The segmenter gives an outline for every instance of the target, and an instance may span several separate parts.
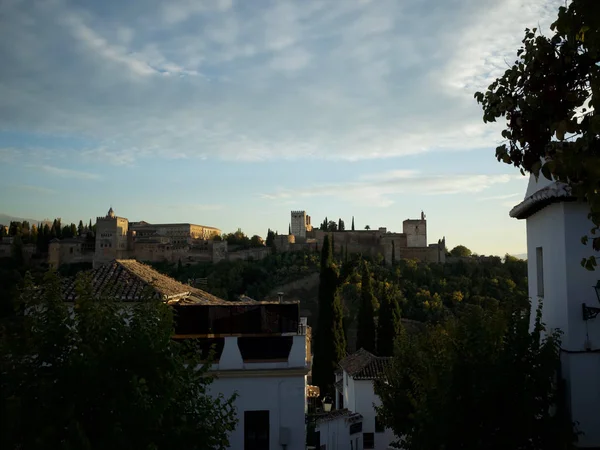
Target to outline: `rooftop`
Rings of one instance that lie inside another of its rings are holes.
[[[347,409],[338,409],[324,415],[318,418],[317,421],[318,424],[335,420],[339,418],[344,418],[348,421],[355,422],[363,419],[363,416],[361,414],[353,412]]]
[[[240,305],[250,305],[271,304],[279,302],[260,302],[246,297],[241,301],[228,301],[215,296],[207,292],[180,282],[159,272],[147,265],[132,259],[122,259],[113,261],[90,271],[94,296],[109,295],[124,301],[140,301],[150,295],[170,303],[176,303],[184,305],[225,305],[229,306]],[[64,295],[66,300],[71,301],[76,299],[75,278],[65,279],[65,288]]]
[[[553,181],[525,198],[522,202],[512,208],[509,214],[511,217],[519,219],[526,219],[550,204],[562,201],[572,201],[576,200],[571,194],[570,188],[564,183]]]
[[[351,377],[356,380],[370,380],[379,378],[383,373],[391,358],[389,357],[380,357],[376,356],[362,348],[343,359],[339,362],[339,366]]]

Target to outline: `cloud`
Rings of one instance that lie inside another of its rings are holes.
[[[513,194],[495,195],[497,196],[483,197],[478,199],[478,201],[500,200],[504,200],[517,197],[523,197],[523,193],[511,193]]]
[[[419,195],[446,195],[472,193],[478,193],[498,184],[505,184],[514,179],[513,175],[455,174],[427,174],[409,170],[368,174],[361,177],[361,181],[355,182],[325,183],[299,189],[281,189],[275,192],[261,195],[263,199],[288,201],[292,199],[299,198],[331,196],[341,200],[373,206],[382,207],[390,207],[394,202],[394,196],[406,194]]]
[[[542,0],[524,3],[519,0],[421,0],[362,2],[326,2],[322,0],[257,2],[250,7],[245,2],[197,0],[132,2],[126,5],[115,0],[78,6],[64,0],[35,1],[25,0],[3,4],[3,14],[9,18],[0,29],[0,56],[4,62],[0,83],[0,129],[43,135],[71,137],[87,143],[85,148],[67,150],[72,158],[130,165],[141,159],[177,157],[244,161],[325,159],[354,161],[386,158],[432,152],[462,151],[494,147],[499,139],[498,127],[484,125],[472,95],[505,69],[505,60],[513,61],[525,27],[549,22],[563,0]]]
[[[32,185],[27,185],[23,184],[14,186],[18,189],[42,194],[48,194],[48,195],[57,193],[53,190],[45,187]]]
[[[99,175],[92,173],[82,171],[67,169],[46,165],[41,165],[39,166],[29,166],[35,169],[40,170],[52,175],[64,178],[70,178],[82,180],[100,180],[101,178]]]

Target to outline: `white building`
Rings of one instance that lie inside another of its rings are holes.
[[[304,318],[299,318],[299,302],[260,302],[245,297],[239,301],[225,301],[199,289],[181,283],[135,260],[115,260],[93,270],[92,277],[95,294],[110,288],[110,294],[127,302],[134,302],[143,299],[150,287],[156,296],[171,305],[176,310],[175,339],[194,339],[203,355],[207,355],[212,346],[215,351],[211,372],[217,377],[210,386],[211,392],[229,397],[234,393],[238,394],[235,404],[238,421],[237,427],[230,435],[230,448],[234,450],[304,450],[306,437],[305,415],[306,405],[306,380],[311,364],[309,341],[310,331]],[[65,301],[73,301],[76,296],[75,282],[65,285]]]
[[[567,402],[572,418],[584,434],[580,436],[577,445],[582,448],[600,447],[600,316],[592,317],[600,312],[600,301],[594,288],[600,278],[600,270],[588,271],[580,265],[581,260],[592,255],[592,248],[581,244],[581,237],[589,234],[593,224],[588,218],[589,205],[573,198],[568,187],[563,184],[549,180],[540,175],[539,181],[531,176],[524,201],[511,210],[510,216],[519,219],[526,219],[528,256],[529,293],[534,308],[543,300],[543,320],[550,329],[559,328],[563,332],[561,353],[562,373],[567,385]]]
[[[397,441],[392,431],[381,426],[376,417],[375,406],[381,406],[380,398],[374,394],[374,381],[383,375],[384,368],[391,358],[385,357],[378,357],[363,349],[361,349],[339,362],[340,369],[336,374],[336,410],[318,420],[317,425],[317,430],[320,434],[321,449],[332,450],[344,449],[361,450],[365,449],[387,450],[391,442]]]

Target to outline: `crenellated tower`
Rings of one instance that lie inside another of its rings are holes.
[[[126,258],[128,253],[127,236],[129,224],[128,219],[116,216],[112,206],[105,217],[97,217],[96,226],[96,234],[95,251],[93,265],[95,267],[111,261],[115,259]]]

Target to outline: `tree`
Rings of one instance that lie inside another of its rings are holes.
[[[77,226],[73,223],[71,223],[69,229],[70,238],[71,237],[75,237],[78,235],[78,231]]]
[[[24,264],[23,245],[20,235],[15,235],[11,244],[11,256],[15,262],[16,266],[19,267]]]
[[[459,246],[454,247],[450,252],[451,255],[457,257],[468,257],[472,255],[472,251],[466,247],[462,245],[457,245]]]
[[[338,230],[341,231],[345,231],[345,226],[344,221],[340,218],[339,217],[338,224]]]
[[[365,225],[364,229],[366,230],[370,230],[371,228],[369,225]]]
[[[327,227],[327,231],[334,232],[338,230],[338,224],[334,221],[329,221]]]
[[[529,313],[507,301],[506,307],[485,309],[472,305],[462,309],[461,314],[437,326],[429,326],[423,333],[410,333],[402,327],[397,343],[394,356],[383,380],[376,382],[375,391],[382,403],[377,412],[382,422],[393,430],[396,436],[403,436],[403,448],[424,450],[453,449],[529,449],[533,450],[566,449],[574,438],[573,429],[562,403],[562,380],[555,384],[556,371],[559,366],[560,338],[558,331],[542,337],[541,310],[538,310],[533,331],[529,332]]]
[[[90,277],[80,277],[77,282],[79,298],[74,309],[67,306],[62,297],[60,280],[54,273],[48,272],[41,295],[29,276],[18,302],[20,315],[0,337],[0,355],[2,362],[0,448],[23,448],[104,449],[154,448],[221,449],[228,447],[228,433],[235,428],[234,398],[212,397],[207,390],[211,382],[200,355],[190,343],[173,340],[173,313],[166,304],[150,298],[127,309],[121,308],[121,303],[110,298],[93,299]]]
[[[263,247],[265,244],[262,238],[263,237],[261,237],[257,235],[253,235],[250,240],[250,246],[253,247]]]
[[[371,275],[367,265],[366,261],[363,261],[362,269],[361,296],[358,315],[357,334],[357,348],[363,348],[370,352],[375,352],[376,348],[376,329],[374,316],[375,300],[373,293],[371,279]]]
[[[273,247],[274,245],[274,240],[275,234],[269,227],[265,243],[267,247]]]
[[[501,135],[507,141],[496,148],[497,160],[519,168],[522,174],[529,172],[538,177],[540,173],[570,186],[573,195],[588,202],[595,231],[600,227],[600,161],[600,3],[595,0],[573,0],[566,6],[560,7],[557,19],[551,26],[552,37],[537,35],[537,29],[527,29],[515,62],[504,74],[490,85],[485,93],[475,92],[475,99],[482,105],[484,122],[494,122],[499,118],[506,118],[506,125]],[[589,269],[594,269],[597,260],[593,257],[581,261]],[[592,237],[592,248],[600,251],[600,237]],[[581,241],[585,244],[589,241],[586,235]]]
[[[398,295],[398,291],[394,290],[393,286],[387,285],[383,287],[378,317],[377,330],[377,356],[393,356],[394,342],[400,330],[401,322],[401,316]]]
[[[338,275],[333,263],[331,243],[327,234],[324,239],[321,254],[321,264],[318,297],[319,311],[314,350],[314,363],[312,371],[313,383],[318,386],[323,394],[333,393],[334,373],[340,360],[345,357],[346,343],[343,326],[343,313],[341,301],[338,290]]]
[[[83,224],[82,220],[80,220],[78,225],[77,228],[77,235],[80,237],[84,236],[85,228]]]
[[[292,233],[291,228],[291,224],[289,224],[288,235],[291,235]]]
[[[355,231],[354,216],[352,216],[352,220],[351,231]]]

